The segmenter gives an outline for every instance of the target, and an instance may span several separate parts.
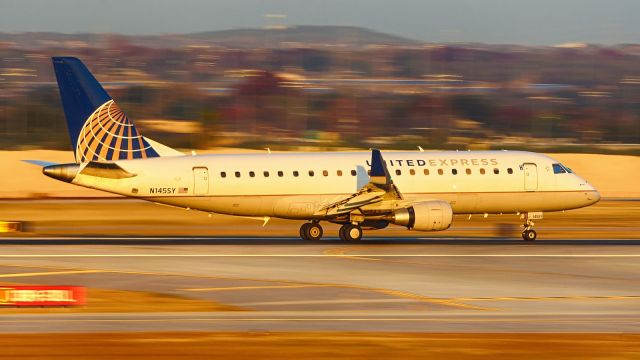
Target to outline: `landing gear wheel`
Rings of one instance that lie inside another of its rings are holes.
[[[310,223],[305,223],[303,224],[302,224],[299,231],[300,237],[301,238],[304,240],[309,240],[307,237],[307,228],[312,224]]]
[[[534,224],[533,220],[532,222],[531,214],[527,212],[524,215],[525,222],[523,226],[522,236],[523,240],[528,241],[535,241],[537,237],[537,234],[535,230],[533,230]],[[537,218],[541,219],[542,217],[542,213],[533,213],[538,216]]]
[[[319,223],[314,222],[312,223],[308,223],[305,229],[305,239],[308,240],[313,241],[317,241],[321,239],[323,235],[323,230]]]
[[[528,241],[535,241],[537,237],[537,234],[535,230],[533,230],[529,229],[531,230],[526,230],[522,232],[522,236],[523,240]]]
[[[362,229],[359,225],[346,224],[340,227],[339,234],[341,240],[346,241],[357,241],[361,240],[363,234]]]

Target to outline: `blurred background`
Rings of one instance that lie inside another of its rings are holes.
[[[640,0],[321,0],[0,0],[0,290],[21,285],[74,285],[87,287],[87,306],[71,308],[1,308],[0,343],[6,358],[118,358],[123,356],[160,359],[211,358],[360,358],[468,358],[517,359],[558,358],[638,358],[640,304],[638,254],[640,223]],[[350,150],[441,150],[519,149],[546,153],[574,170],[597,188],[603,200],[588,208],[546,214],[536,227],[542,240],[527,245],[520,239],[521,214],[456,215],[451,230],[423,234],[395,227],[370,232],[359,244],[336,243],[337,224],[326,224],[326,241],[311,244],[299,241],[299,221],[242,218],[178,209],[79,187],[43,176],[39,167],[23,162],[27,158],[63,163],[74,161],[50,57],[75,55],[83,61],[145,136],[187,153]]]
[[[638,24],[629,16],[640,8],[634,1],[543,1],[534,5],[504,1],[397,1],[393,5],[380,1],[331,1],[312,4],[296,1],[220,1],[154,2],[153,6],[144,1],[0,1],[0,150],[44,148],[66,150],[70,147],[50,60],[51,55],[80,56],[145,135],[181,149],[204,149],[222,147],[293,150],[356,148],[414,149],[419,145],[426,149],[529,149],[552,152],[640,153],[640,86]]]

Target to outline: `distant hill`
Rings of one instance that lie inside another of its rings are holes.
[[[247,47],[270,47],[285,43],[299,43],[313,45],[346,45],[355,46],[378,45],[419,45],[419,41],[358,27],[342,26],[295,26],[281,29],[239,29],[196,33],[187,35],[187,38],[210,41],[221,45]]]
[[[103,47],[110,41],[125,41],[135,45],[162,48],[169,48],[182,47],[190,45],[214,45],[233,48],[274,48],[296,44],[300,44],[304,46],[339,46],[360,47],[372,45],[408,46],[421,44],[421,42],[402,37],[370,30],[364,28],[345,26],[294,26],[281,29],[236,29],[185,34],[149,35],[91,34],[70,34],[47,32],[9,33],[0,33],[0,42],[9,43],[14,43],[21,47],[33,48],[54,47],[76,47],[80,46]]]

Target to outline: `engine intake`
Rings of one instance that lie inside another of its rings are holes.
[[[392,215],[389,221],[394,224],[398,225],[405,226],[409,229],[419,231],[439,231],[448,229],[452,225],[453,213],[452,209],[448,202],[438,200],[422,202],[415,203],[409,207],[396,210]]]

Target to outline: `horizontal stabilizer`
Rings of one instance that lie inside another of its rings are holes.
[[[59,163],[45,161],[41,160],[20,160],[24,162],[42,167],[50,166],[52,165],[56,165]]]

